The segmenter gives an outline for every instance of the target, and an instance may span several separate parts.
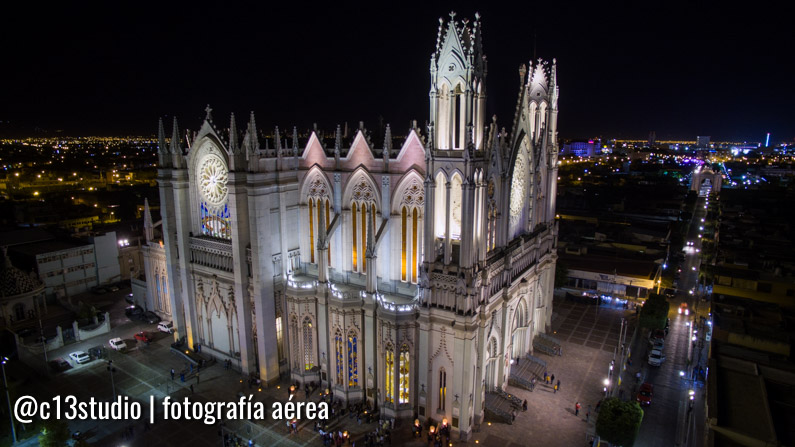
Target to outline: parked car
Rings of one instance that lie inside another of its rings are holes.
[[[103,311],[98,311],[96,312],[97,320],[100,323],[105,321],[105,312]]]
[[[652,350],[657,350],[662,351],[664,348],[664,340],[655,338],[655,339],[649,341],[650,346],[649,349]]]
[[[665,336],[665,331],[660,329],[656,329],[656,330],[650,332],[649,339],[649,343],[654,343],[656,339],[657,340],[664,340]]]
[[[167,333],[170,334],[173,332],[173,323],[170,321],[163,321],[159,323],[158,324],[157,329],[161,332]]]
[[[652,366],[660,366],[664,362],[666,358],[662,351],[656,349],[649,352],[648,364]]]
[[[152,340],[151,336],[146,332],[142,331],[135,334],[134,337],[136,340],[145,342],[146,343],[150,343]]]
[[[92,357],[96,359],[100,359],[106,356],[105,354],[105,350],[103,346],[96,346],[94,347],[93,347],[88,350],[88,354]]]
[[[144,311],[140,306],[134,305],[129,307],[125,309],[125,315],[129,318],[135,320],[142,319],[144,312]]]
[[[86,352],[82,351],[76,351],[69,354],[69,357],[78,364],[82,364],[91,361],[90,357]]]
[[[127,348],[127,346],[123,339],[117,337],[110,340],[109,339],[109,344],[111,348],[117,351],[119,351],[123,350]]]
[[[60,357],[57,358],[49,362],[52,369],[57,372],[65,371],[71,367],[69,363],[67,361]]]
[[[159,323],[161,320],[161,318],[151,311],[146,311],[143,315],[143,319],[149,323],[152,324]]]
[[[127,303],[132,305],[136,303],[134,301],[133,293],[130,293],[125,296],[125,300]]]
[[[642,406],[649,406],[651,403],[653,395],[653,385],[646,382],[641,385],[636,397],[637,402]]]

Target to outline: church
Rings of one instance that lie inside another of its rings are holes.
[[[233,114],[227,127],[216,124],[209,108],[200,129],[185,139],[174,119],[170,142],[160,121],[158,176],[163,239],[156,238],[148,204],[145,212],[147,307],[174,322],[175,338],[186,338],[187,345],[271,384],[281,379],[321,384],[344,402],[368,401],[387,418],[450,420],[452,429],[465,439],[484,418],[487,394],[505,387],[514,359],[533,353],[532,339],[550,328],[557,239],[555,212],[558,143],[557,138],[558,91],[555,62],[533,61],[519,68],[520,85],[514,117],[508,129],[487,118],[487,60],[482,47],[482,18],[457,20],[453,12],[447,20],[440,19],[435,49],[430,58],[429,120],[427,126],[400,130],[408,136],[396,138],[387,125],[383,142],[374,142],[361,122],[355,132],[289,131],[277,128],[262,133],[252,112],[242,133]]]

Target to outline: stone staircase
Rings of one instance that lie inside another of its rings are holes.
[[[521,387],[530,391],[534,390],[533,378],[541,379],[547,367],[546,362],[532,355],[528,355],[524,358],[518,359],[518,363],[512,366],[508,383],[513,386]]]
[[[522,411],[522,400],[515,396],[507,393],[497,388],[495,391],[486,393],[485,408],[486,418],[491,421],[512,424],[514,418],[512,413],[517,413]]]
[[[546,353],[546,354],[554,356],[559,355],[560,352],[561,342],[556,338],[543,333],[539,333],[533,340],[533,344],[534,350]]]

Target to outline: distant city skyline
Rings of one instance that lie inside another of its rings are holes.
[[[560,137],[566,139],[597,137],[646,140],[653,130],[658,141],[710,135],[714,141],[764,141],[769,131],[771,144],[795,139],[795,92],[789,79],[794,63],[785,47],[792,39],[791,33],[773,22],[782,16],[774,11],[727,11],[696,7],[663,9],[643,6],[620,10],[493,5],[457,3],[453,6],[410,7],[401,6],[340,6],[305,9],[289,6],[205,10],[199,7],[120,10],[74,6],[37,11],[35,24],[14,20],[0,31],[0,38],[7,44],[6,67],[0,74],[0,137],[60,133],[67,135],[153,135],[158,117],[178,116],[182,128],[198,128],[209,102],[217,125],[227,127],[231,111],[241,118],[253,110],[263,131],[277,126],[330,129],[345,122],[354,127],[362,120],[371,131],[388,122],[396,133],[404,133],[414,119],[422,126],[428,118],[428,58],[434,48],[437,19],[456,9],[458,20],[479,11],[483,18],[485,51],[489,63],[487,111],[502,126],[509,126],[513,118],[519,66],[534,58],[557,59],[559,84],[566,87],[560,99]]]

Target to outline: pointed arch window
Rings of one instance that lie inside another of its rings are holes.
[[[300,338],[299,323],[298,325],[297,317],[293,316],[290,322],[291,341],[292,353],[291,353],[293,368],[295,370],[299,370],[301,362],[300,347],[299,349]]]
[[[385,355],[385,402],[394,403],[394,369],[395,365],[394,358],[394,349],[391,344],[387,344]]]
[[[401,347],[399,359],[399,397],[398,404],[405,404],[409,403],[410,389],[410,358],[408,345],[404,343]]]
[[[355,331],[351,330],[348,334],[348,387],[354,387],[358,386],[358,339]]]
[[[376,216],[375,194],[369,182],[363,178],[354,185],[351,205],[352,253],[352,261],[353,271],[362,273],[366,273],[367,269],[366,253],[367,247],[368,218],[373,220],[374,225]],[[372,226],[377,229],[377,225]]]
[[[303,322],[303,331],[304,363],[304,369],[308,371],[314,367],[314,354],[313,331],[312,323],[310,318],[306,317]]]
[[[330,201],[328,188],[325,182],[318,175],[309,183],[308,197],[307,202],[308,206],[309,228],[309,241],[310,263],[317,263],[317,249],[316,242],[319,238],[320,234],[320,217],[321,213],[325,213],[326,232],[331,225],[330,216]],[[328,261],[330,266],[331,260],[331,244],[328,242]]]
[[[444,368],[440,368],[439,373],[439,390],[438,394],[439,400],[439,411],[445,411],[446,403],[446,394],[447,390],[446,383],[446,372]]]
[[[335,343],[336,371],[336,384],[341,385],[344,383],[344,345],[342,332],[338,329],[335,335],[334,341]]]
[[[417,270],[420,259],[420,249],[419,245],[421,226],[419,222],[424,204],[424,187],[417,178],[413,178],[404,192],[401,201],[401,279],[402,281],[416,283],[417,281]]]

